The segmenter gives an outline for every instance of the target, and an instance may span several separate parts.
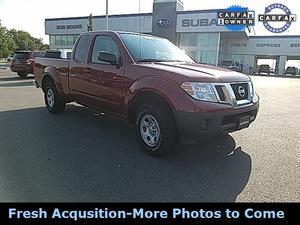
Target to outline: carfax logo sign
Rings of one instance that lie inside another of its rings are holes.
[[[240,31],[244,30],[247,26],[254,26],[255,22],[255,13],[254,11],[250,11],[246,8],[240,6],[234,5],[236,6],[231,6],[224,10],[219,10],[218,13],[218,25],[221,26],[225,26],[228,30],[235,31]]]
[[[265,7],[265,13],[263,14],[259,14],[258,19],[258,21],[263,22],[264,27],[269,31],[275,33],[281,33],[285,31],[291,26],[292,22],[296,22],[296,15],[291,13],[290,9],[284,5],[279,3],[275,3]]]

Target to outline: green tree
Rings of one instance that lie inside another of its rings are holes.
[[[0,25],[0,58],[5,58],[16,50],[44,50],[49,49],[49,45],[45,44],[42,39],[32,37],[28,32],[20,30],[13,29],[9,30],[4,27]]]
[[[14,41],[10,36],[7,29],[4,27],[0,26],[0,58],[5,58],[9,55],[14,51],[16,47],[16,43]]]

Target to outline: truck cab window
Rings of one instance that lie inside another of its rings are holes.
[[[80,62],[84,62],[84,60],[86,53],[88,45],[89,36],[85,35],[86,36],[82,36],[79,41],[76,48],[75,55],[74,57],[76,61]]]
[[[103,51],[111,53],[115,55],[117,60],[119,60],[120,54],[119,48],[117,46],[115,42],[112,38],[113,37],[105,36],[97,36],[94,43],[92,54],[91,62],[94,63],[109,64],[109,63],[98,60],[98,53],[101,51]]]

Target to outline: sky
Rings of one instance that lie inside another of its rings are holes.
[[[94,15],[105,15],[106,8],[105,4],[106,0],[31,0],[0,0],[0,18],[2,25],[10,29],[14,28],[28,31],[32,36],[43,39],[45,43],[49,43],[48,37],[45,33],[44,22],[46,18],[74,17],[81,16],[87,16],[91,13]],[[280,35],[300,35],[300,8],[299,0],[208,0],[181,0],[184,4],[184,10],[192,10],[211,9],[226,8],[233,5],[238,5],[249,8],[251,10],[255,10],[256,14],[264,13],[264,8],[273,3],[281,3],[285,5],[290,9],[292,13],[297,15],[297,21],[293,23],[289,29]],[[109,14],[126,14],[144,12],[152,12],[152,8],[153,0],[109,0]],[[256,30],[256,35],[275,35],[265,29],[261,23],[256,21],[255,32]]]

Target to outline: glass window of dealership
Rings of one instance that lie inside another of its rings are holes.
[[[77,34],[75,35],[49,35],[49,40],[50,46],[55,46],[53,45],[60,47],[66,46],[66,45],[70,48],[72,47],[76,40],[79,35]]]
[[[198,62],[214,65],[216,64],[217,56],[218,54],[220,33],[181,33],[177,35],[177,44],[182,47]]]

